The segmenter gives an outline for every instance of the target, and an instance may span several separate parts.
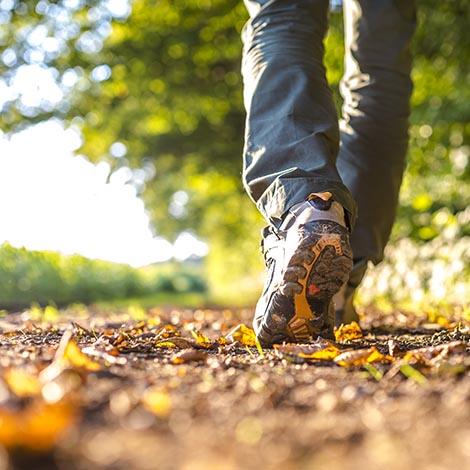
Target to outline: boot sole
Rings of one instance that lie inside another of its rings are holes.
[[[334,309],[330,308],[331,299],[348,279],[350,271],[353,265],[352,258],[352,253],[349,243],[349,235],[347,229],[332,221],[314,221],[299,228],[300,243],[288,262],[279,285],[273,294],[269,305],[279,305],[286,304],[286,299],[291,299],[294,311],[292,316],[286,321],[286,312],[279,311],[275,312],[269,311],[264,325],[269,324],[272,328],[266,328],[262,326],[258,336],[261,342],[267,344],[289,340],[297,342],[304,342],[319,336],[331,338],[333,334],[334,320]]]

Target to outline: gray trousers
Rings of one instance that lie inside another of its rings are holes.
[[[381,260],[395,218],[398,195],[404,168],[408,142],[409,103],[412,90],[410,44],[416,24],[414,0],[344,0],[345,46],[345,71],[340,88],[343,99],[342,116],[339,122],[323,64],[324,47],[323,41],[328,25],[328,0],[244,0],[251,17],[243,31],[244,44],[242,70],[244,81],[244,99],[247,112],[243,178],[247,191],[269,223],[278,227],[284,213],[293,205],[304,200],[313,192],[329,191],[344,206],[351,233],[351,243],[354,255],[354,266],[349,282],[353,288],[362,280],[368,260],[377,263]]]

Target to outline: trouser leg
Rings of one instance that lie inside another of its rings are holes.
[[[408,123],[412,85],[410,77],[411,65],[410,43],[415,29],[415,6],[413,0],[344,0],[345,37],[346,52],[345,61],[345,72],[341,85],[341,92],[344,99],[342,118],[340,125],[341,143],[337,163],[337,167],[342,179],[351,192],[358,205],[358,218],[351,236],[351,244],[354,256],[354,265],[349,284],[351,288],[357,287],[363,277],[368,261],[380,263],[395,218],[398,195],[404,168],[408,142]]]
[[[326,79],[323,61],[323,39],[327,28],[328,0],[245,0],[251,18],[243,32],[244,48],[243,59],[244,95],[247,114],[244,156],[244,182],[246,189],[265,217],[273,226],[278,226],[282,215],[293,205],[304,200],[313,192],[329,191],[345,208],[350,226],[355,222],[355,204],[348,189],[343,184],[336,168],[336,161],[339,143],[339,133],[336,113],[331,92]]]

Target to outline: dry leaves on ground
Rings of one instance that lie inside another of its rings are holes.
[[[262,350],[253,332],[244,322],[250,317],[229,312],[174,310],[170,312],[150,312],[147,321],[132,322],[129,318],[109,319],[104,316],[70,319],[65,316],[56,324],[34,324],[20,315],[12,317],[0,325],[0,349],[2,353],[0,380],[0,445],[16,456],[16,450],[46,453],[68,448],[63,442],[96,420],[103,429],[123,423],[139,428],[173,429],[176,436],[186,436],[193,423],[209,421],[215,427],[221,418],[226,424],[236,417],[222,411],[221,406],[229,407],[244,403],[264,420],[249,415],[233,427],[235,439],[243,443],[258,442],[264,435],[263,427],[283,401],[287,392],[292,394],[287,402],[296,404],[292,411],[292,420],[299,410],[316,405],[319,411],[333,409],[339,399],[333,394],[309,398],[314,390],[287,378],[299,373],[307,383],[309,376],[336,374],[339,369],[350,376],[354,389],[346,389],[345,397],[361,388],[360,381],[376,380],[385,389],[396,380],[425,385],[431,377],[460,377],[470,373],[469,347],[470,329],[460,324],[417,332],[393,334],[371,329],[362,331],[357,323],[342,326],[336,333],[334,342],[319,338],[307,344],[282,344]],[[286,378],[283,386],[276,386],[282,376]],[[318,381],[318,391],[325,389]]]

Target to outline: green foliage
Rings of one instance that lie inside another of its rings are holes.
[[[415,60],[413,74],[415,89],[412,100],[413,111],[411,120],[409,162],[401,195],[401,204],[394,238],[410,237],[415,240],[428,241],[439,235],[445,227],[456,226],[460,236],[470,235],[470,225],[465,211],[470,202],[470,90],[468,86],[470,74],[467,64],[470,58],[470,39],[465,29],[470,20],[470,12],[467,1],[441,2],[434,0],[420,2],[420,23],[415,40]]]
[[[35,303],[43,305],[49,304],[64,305],[77,302],[86,303],[109,299],[120,299],[162,293],[176,294],[194,292],[205,292],[206,287],[199,267],[183,267],[175,264],[150,266],[145,268],[135,269],[129,266],[94,260],[90,260],[77,255],[65,256],[50,252],[38,252],[15,248],[7,244],[0,246],[0,309],[25,307]]]
[[[370,269],[359,292],[359,301],[363,304],[369,304],[381,299],[393,304],[412,305],[411,310],[415,310],[418,305],[428,306],[432,304],[439,305],[469,305],[470,293],[470,236],[463,237],[452,227],[448,227],[432,240],[424,244],[408,238],[404,238],[387,247],[385,261],[378,266]]]

